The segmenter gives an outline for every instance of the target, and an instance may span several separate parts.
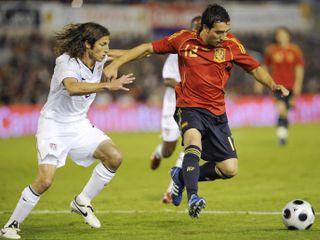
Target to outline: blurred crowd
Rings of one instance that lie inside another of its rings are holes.
[[[53,51],[53,41],[44,37],[36,31],[29,35],[16,37],[11,37],[4,34],[0,36],[0,104],[8,104],[23,103],[34,104],[38,103],[42,104],[46,101],[56,57]],[[124,102],[135,101],[160,104],[164,88],[161,76],[162,66],[165,60],[166,56],[154,55],[122,67],[120,74],[133,72],[137,78],[136,82],[132,85],[129,93],[125,92],[121,92],[98,94],[97,101],[100,105],[114,101]],[[305,76],[303,88],[303,93],[311,93],[320,92],[320,58],[318,57],[320,52],[320,40],[318,35],[295,35],[293,39],[303,50],[305,61]],[[235,67],[233,76],[228,85],[227,95],[253,95],[253,79],[247,74]],[[272,40],[272,36],[253,35],[237,35],[250,53],[259,60],[263,62],[263,55],[264,49]],[[112,38],[111,44],[111,48],[127,49],[144,42],[149,41],[149,39],[136,38],[129,40],[125,38]]]

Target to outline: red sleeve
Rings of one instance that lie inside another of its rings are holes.
[[[304,62],[303,55],[300,48],[297,46],[296,45],[294,49],[295,57],[295,63],[296,65],[300,65],[304,66]]]
[[[165,38],[160,39],[152,42],[153,49],[155,53],[176,53],[176,51],[170,40],[169,42],[169,37],[165,37]]]
[[[260,63],[250,55],[246,53],[246,51],[243,46],[243,45],[238,42],[236,42],[231,49],[232,49],[233,58],[235,63],[244,69],[245,71],[250,72],[260,66]]]
[[[154,52],[157,53],[178,53],[179,46],[180,46],[182,41],[189,35],[190,35],[190,32],[186,30],[182,30],[180,31],[175,33],[168,37],[163,38],[159,40],[152,42]]]

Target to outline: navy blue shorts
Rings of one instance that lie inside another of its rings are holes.
[[[237,158],[237,154],[234,143],[228,123],[227,115],[216,116],[205,109],[199,108],[177,108],[175,114],[175,119],[179,126],[181,130],[182,140],[183,145],[183,136],[185,132],[189,129],[194,128],[200,131],[202,138],[202,153],[201,157],[203,160],[210,161],[219,162],[228,159],[233,158]]]
[[[282,96],[280,91],[276,91],[274,94],[274,97],[279,101],[280,101],[284,102],[288,110],[289,109],[292,107],[291,100],[293,96],[292,91],[290,91],[288,96]]]

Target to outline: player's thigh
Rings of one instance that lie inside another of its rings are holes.
[[[229,127],[228,122],[226,115],[220,116],[212,116],[212,118],[208,118],[205,123],[206,131],[202,139],[202,159],[209,161],[221,162],[227,159],[231,159],[233,158],[237,159],[237,154],[236,149],[232,135]]]
[[[111,141],[111,139],[102,131],[89,123],[82,125],[82,130],[80,135],[77,139],[73,144],[69,152],[69,155],[72,160],[78,165],[87,167],[88,166],[93,163],[96,159],[94,155],[95,152],[98,147],[102,142],[107,141]]]
[[[175,142],[179,139],[180,135],[180,132],[179,127],[172,116],[163,116],[161,122],[161,136],[163,141],[166,142]]]
[[[278,113],[282,116],[286,116],[288,112],[288,110],[286,102],[282,100],[276,100],[276,106]]]
[[[204,131],[203,122],[203,113],[197,109],[191,108],[178,108],[176,111],[175,116],[175,120],[178,124],[179,127],[181,131],[183,144],[185,147],[191,145],[195,145],[201,148],[202,148],[201,141],[202,135],[203,129]]]
[[[72,130],[68,124],[64,124],[58,123],[52,120],[39,118],[39,120],[37,133],[36,137],[37,141],[37,150],[38,164],[41,165],[49,164],[50,165],[54,165],[57,167],[61,167],[65,165],[66,158],[71,146],[75,136],[78,134],[77,132]]]

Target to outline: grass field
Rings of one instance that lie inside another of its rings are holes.
[[[187,240],[191,239],[256,240],[320,240],[320,223],[317,215],[315,223],[309,231],[289,231],[282,226],[280,211],[289,200],[300,198],[307,200],[312,204],[316,212],[320,212],[320,124],[291,126],[289,144],[286,148],[278,148],[273,128],[250,128],[232,129],[238,151],[240,164],[239,175],[233,179],[199,184],[200,195],[206,198],[207,207],[199,219],[191,219],[185,211],[187,207],[185,198],[181,207],[163,205],[160,201],[161,196],[167,187],[169,180],[168,170],[174,163],[177,153],[170,159],[163,162],[159,170],[151,171],[149,167],[149,158],[155,146],[160,140],[158,133],[131,133],[110,135],[123,151],[125,159],[116,176],[109,185],[93,202],[97,214],[103,225],[99,230],[91,229],[83,223],[80,216],[69,213],[69,203],[76,194],[80,192],[91,174],[93,166],[87,169],[76,166],[72,161],[68,161],[66,166],[58,171],[52,188],[43,195],[33,214],[31,214],[21,226],[23,239],[110,239],[114,240],[123,239],[151,240],[162,239]],[[23,188],[34,179],[37,169],[35,142],[33,137],[10,139],[0,139],[0,225],[5,224],[18,199]]]

